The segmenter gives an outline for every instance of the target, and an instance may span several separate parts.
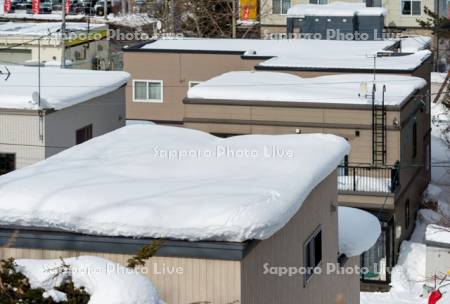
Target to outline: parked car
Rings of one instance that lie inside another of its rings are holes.
[[[26,10],[27,1],[25,0],[13,0],[12,3],[12,9],[13,11],[20,10]]]
[[[103,16],[104,14],[104,4],[105,4],[104,0],[99,0],[101,1],[97,1],[94,7],[94,10],[96,15]],[[112,5],[110,1],[108,1],[107,4],[107,14],[113,13],[112,12]]]

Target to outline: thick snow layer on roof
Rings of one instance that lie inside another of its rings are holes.
[[[407,37],[401,38],[401,44],[400,44],[402,52],[406,53],[411,52],[409,53],[414,53],[418,51],[428,49],[430,46],[432,41],[431,37],[423,36],[409,36]]]
[[[61,23],[55,22],[40,23],[26,22],[9,22],[0,24],[0,36],[40,36],[47,35],[50,33],[55,33],[61,29]],[[88,27],[92,30],[96,30],[106,28],[104,24],[94,24],[82,23],[68,22],[66,25],[67,30],[73,32],[87,31]]]
[[[230,39],[186,38],[184,39],[162,39],[142,46],[141,49],[156,50],[177,50],[192,51],[241,52],[248,56],[277,56],[290,54],[295,55],[303,54],[301,55],[308,58],[312,55],[324,57],[337,57],[345,54],[350,55],[363,55],[380,51],[395,44],[396,40],[372,41],[347,41],[303,39],[282,39],[278,40],[250,39]],[[332,47],[333,53],[328,52]]]
[[[445,227],[437,225],[432,224],[427,226],[426,231],[425,237],[426,241],[445,244],[450,244],[450,227]]]
[[[339,252],[346,255],[348,257],[358,256],[372,247],[380,236],[381,232],[381,226],[379,220],[373,215],[365,211],[359,209],[344,207],[339,207],[338,210],[339,234]]]
[[[85,70],[63,69],[52,67],[41,67],[41,108],[59,110],[103,95],[111,92],[126,84],[130,76],[125,72],[110,72]],[[37,110],[39,108],[36,96],[38,91],[38,67],[18,66],[0,66],[0,69],[4,72],[8,69],[11,74],[10,78],[6,81],[0,77],[0,108]]]
[[[62,19],[62,15],[61,13],[57,14],[58,13],[48,14],[38,14],[16,13],[6,13],[5,15],[4,11],[2,15],[2,13],[0,13],[0,17],[3,18],[13,20],[28,20],[49,21],[57,21]],[[83,15],[66,15],[65,18],[69,21],[75,21],[82,20],[86,17]],[[4,1],[5,0],[0,0],[0,1]]]
[[[310,78],[303,78],[286,73],[268,72],[251,72],[239,71],[226,73],[199,84],[189,90],[187,95],[190,99],[235,100],[285,102],[309,102],[343,104],[372,105],[371,97],[360,96],[362,82],[367,83],[368,93],[372,92],[373,74],[352,74],[325,76]],[[378,101],[381,97],[382,86],[386,84],[385,105],[399,105],[416,90],[426,86],[426,81],[418,77],[378,74],[376,84],[378,89],[376,95]]]
[[[203,132],[181,128],[146,125],[136,125],[125,127],[67,150],[37,164],[0,177],[0,224],[15,224],[25,226],[52,227],[81,233],[117,236],[149,237],[191,240],[243,241],[251,239],[266,239],[280,229],[296,214],[311,191],[334,170],[349,150],[349,145],[345,139],[332,135],[319,134],[299,135],[247,135],[222,139]]]
[[[57,270],[63,266],[62,260],[16,260],[16,270],[24,275],[28,278],[32,288],[41,288],[45,290],[47,296],[51,296],[54,300],[63,299],[66,295],[54,289],[70,277],[76,288],[84,287],[86,292],[90,294],[90,299],[89,304],[162,304],[157,291],[150,280],[137,272],[105,259],[97,257],[85,256],[80,257],[64,259],[64,264],[70,267],[70,271],[58,272]]]
[[[324,4],[301,4],[293,6],[289,9],[287,15],[290,16],[352,16],[356,15],[367,16],[386,16],[386,9],[379,7],[366,7],[366,3],[357,3],[335,2],[332,3],[323,5]]]
[[[349,69],[374,70],[374,59],[372,53],[364,53],[360,52],[359,54],[341,53],[338,57],[336,54],[328,56],[323,56],[319,53],[312,53],[308,56],[302,56],[284,55],[270,59],[259,64],[260,67],[283,68],[294,68],[313,69],[317,68],[330,69]],[[376,68],[378,71],[389,70],[411,71],[415,69],[431,56],[431,52],[428,50],[422,50],[413,54],[379,57],[376,61]],[[333,46],[333,54],[335,50]]]

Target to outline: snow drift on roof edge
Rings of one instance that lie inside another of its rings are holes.
[[[266,239],[282,228],[299,209],[311,191],[336,168],[340,161],[349,151],[349,144],[342,138],[332,135],[317,134],[299,135],[248,135],[221,139],[203,132],[179,128],[145,125],[136,125],[123,128],[70,149],[35,165],[0,177],[0,202],[1,224],[12,224],[62,229],[81,233],[120,236],[167,238],[191,240],[243,241],[250,239]],[[241,157],[230,155],[246,149],[252,151],[252,155]],[[291,158],[281,153],[293,152]],[[187,151],[191,156],[180,155]]]

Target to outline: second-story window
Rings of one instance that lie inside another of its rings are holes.
[[[412,156],[414,159],[417,155],[417,146],[418,142],[417,137],[418,136],[417,131],[417,122],[415,119],[412,126]]]
[[[402,15],[421,15],[421,1],[403,0],[402,0],[401,5],[401,11]]]
[[[272,13],[275,14],[287,14],[288,9],[291,7],[291,0],[272,0]]]
[[[308,239],[305,243],[304,248],[304,264],[307,271],[306,271],[304,279],[305,279],[304,283],[305,287],[314,273],[314,269],[319,266],[319,265],[322,260],[322,231],[320,226]]]
[[[157,80],[133,80],[133,101],[138,102],[163,102],[163,81]]]
[[[328,0],[310,0],[309,3],[312,4],[328,4]]]

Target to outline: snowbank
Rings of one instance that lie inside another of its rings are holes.
[[[266,239],[280,229],[296,214],[311,191],[334,170],[350,149],[345,139],[332,135],[317,134],[301,135],[247,135],[222,139],[203,132],[181,128],[146,125],[135,125],[125,127],[67,150],[37,164],[0,177],[0,224],[55,228],[90,234],[199,240],[234,241],[239,242],[251,239]]]
[[[28,278],[32,288],[41,288],[46,290],[46,295],[60,300],[64,299],[65,295],[53,289],[58,286],[70,275],[76,288],[84,287],[91,296],[89,304],[164,304],[159,298],[158,292],[149,279],[138,273],[108,260],[96,257],[82,256],[81,257],[64,259],[64,264],[70,266],[70,272],[65,272],[59,273],[56,268],[60,268],[64,265],[61,260],[16,260],[17,270],[23,274]]]
[[[426,234],[425,237],[426,241],[431,242],[445,244],[450,244],[450,228],[436,225],[428,225],[426,230]]]
[[[127,72],[98,71],[67,69],[61,69],[53,67],[41,67],[41,108],[59,110],[106,94],[114,91],[126,84],[130,76]],[[38,67],[16,66],[5,66],[10,72],[12,76],[6,81],[0,80],[0,108],[37,110],[39,108],[37,100],[38,84]],[[0,65],[0,70],[5,71],[5,67]]]
[[[379,220],[373,215],[365,211],[359,209],[344,207],[338,207],[339,231],[339,252],[346,255],[348,257],[358,256],[372,247],[380,236],[381,232],[381,226]]]
[[[325,76],[310,78],[303,78],[286,73],[268,72],[229,72],[203,82],[188,90],[187,97],[193,99],[231,100],[297,102],[372,105],[371,97],[359,97],[361,90],[361,82],[367,82],[368,90],[372,88],[373,74],[352,74]],[[381,88],[385,84],[387,88],[385,99],[385,105],[399,105],[409,97],[416,90],[422,88],[426,85],[426,81],[421,78],[407,76],[389,75],[377,75],[377,98],[381,98],[382,92]]]
[[[287,13],[288,17],[307,16],[352,16],[356,15],[367,16],[385,16],[387,12],[386,9],[379,7],[366,7],[366,3],[354,3],[338,2],[334,2],[329,4],[303,4],[295,5],[290,8]]]
[[[447,73],[432,72],[431,75],[431,82],[434,83],[439,84],[443,84],[447,76]]]

